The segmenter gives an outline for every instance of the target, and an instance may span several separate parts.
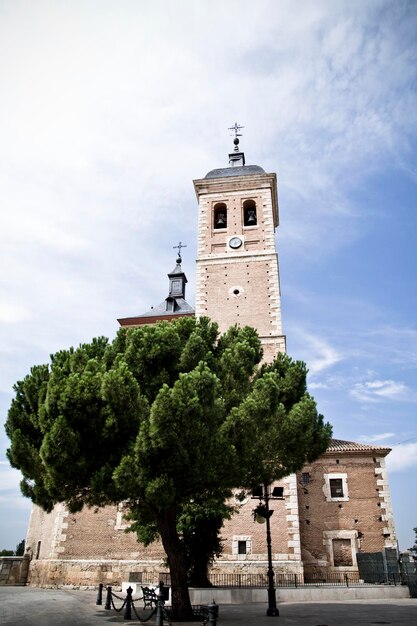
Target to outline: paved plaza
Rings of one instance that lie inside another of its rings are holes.
[[[349,602],[328,602],[283,603],[279,605],[280,615],[276,617],[266,617],[266,604],[236,605],[221,605],[218,626],[256,626],[274,623],[280,626],[372,626],[382,625],[403,626],[417,626],[417,599],[402,599],[381,601],[357,600]],[[26,587],[0,587],[0,625],[5,626],[100,626],[126,622],[121,614],[111,611],[105,611],[104,606],[96,606],[96,591],[40,589]],[[152,625],[156,622],[153,618],[146,623]],[[140,624],[137,619],[127,623]],[[201,625],[201,620],[192,624]]]

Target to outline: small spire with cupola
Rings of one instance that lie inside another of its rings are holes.
[[[172,247],[178,250],[175,268],[168,274],[169,284],[169,292],[165,300],[155,307],[143,314],[133,317],[117,319],[121,326],[132,327],[153,323],[164,320],[169,321],[177,317],[190,316],[195,316],[195,310],[185,301],[185,290],[187,279],[185,274],[182,269],[181,264],[182,260],[181,253],[181,249],[187,246],[180,241],[178,245]]]

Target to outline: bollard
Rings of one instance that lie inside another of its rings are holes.
[[[127,590],[127,595],[125,600],[126,604],[124,614],[124,619],[126,620],[130,620],[132,619],[131,612],[132,600],[132,596],[133,588],[129,586]]]
[[[97,596],[96,605],[102,605],[102,599],[103,585],[101,582],[99,585],[98,595]]]
[[[208,605],[208,624],[211,626],[216,626],[218,614],[218,605],[216,604],[214,598],[212,602],[212,603]]]
[[[163,626],[163,610],[162,610],[164,603],[163,587],[164,587],[162,580],[159,585],[159,589],[157,597],[157,602],[156,613],[155,626]]]
[[[107,593],[105,606],[105,610],[111,610],[112,591],[112,587],[108,585],[107,589]]]

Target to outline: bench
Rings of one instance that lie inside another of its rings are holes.
[[[144,586],[146,587],[141,586],[141,588],[143,596],[144,605],[143,609],[149,608],[153,609],[154,605],[156,606],[158,598],[157,593],[156,595],[155,589]]]

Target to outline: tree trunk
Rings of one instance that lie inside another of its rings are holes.
[[[189,583],[191,587],[212,587],[208,575],[209,568],[213,561],[214,556],[219,556],[222,550],[222,544],[219,536],[223,523],[223,518],[220,516],[201,518],[196,524],[194,530],[191,534],[185,535],[185,543],[189,551]]]
[[[202,562],[198,561],[200,562],[195,563],[190,573],[190,587],[197,587],[208,588],[213,586],[210,581],[208,577],[208,562]]]
[[[172,621],[192,621],[193,617],[187,581],[187,563],[184,549],[177,532],[176,525],[176,514],[175,509],[161,512],[158,523],[163,546],[167,555],[171,578],[172,612]]]

